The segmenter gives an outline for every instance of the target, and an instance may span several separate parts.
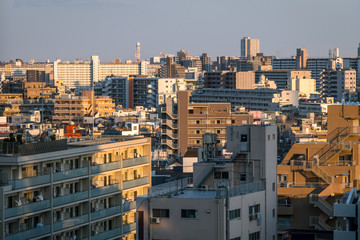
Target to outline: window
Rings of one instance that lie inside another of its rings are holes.
[[[221,172],[218,171],[214,172],[214,178],[217,179],[229,179],[229,173],[227,172]]]
[[[196,120],[196,124],[200,124],[200,121],[198,120]]]
[[[231,219],[240,218],[240,214],[241,212],[240,207],[239,209],[231,210],[229,213],[230,221]]]
[[[245,182],[246,182],[246,173],[240,173],[240,181]]]
[[[182,209],[181,212],[181,218],[184,218],[197,219],[197,210],[193,209]]]
[[[256,204],[258,205],[249,206],[249,217],[253,217],[257,215],[256,214],[260,212],[260,204]]]
[[[189,113],[189,114],[193,114],[194,113],[192,108],[191,110],[190,108]]]
[[[249,236],[249,240],[259,240],[260,238],[260,232],[253,232],[255,233],[250,233]]]
[[[275,209],[272,210],[273,218],[275,218]]]
[[[217,120],[217,124],[220,124],[220,120]]]
[[[220,134],[220,130],[217,130],[217,134]]]
[[[152,212],[153,217],[165,218],[169,218],[169,209],[153,209]]]
[[[270,140],[270,135],[268,135],[268,140]]]

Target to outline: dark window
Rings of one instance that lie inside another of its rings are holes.
[[[217,179],[221,179],[221,172],[214,172],[214,178]]]
[[[256,232],[254,233],[250,233],[249,236],[249,240],[259,240],[260,238],[260,232]]]
[[[190,108],[189,113],[189,114],[193,114],[194,113],[192,108],[191,110]]]
[[[197,217],[197,210],[193,209],[182,209],[181,212],[181,218],[187,218],[196,219]]]
[[[247,142],[247,135],[243,135],[242,133],[241,138],[241,142]]]
[[[220,124],[220,120],[217,120],[217,124]]]
[[[236,210],[232,210],[229,212],[230,218],[231,219],[240,218],[240,213],[241,213],[240,209],[234,209]]]
[[[229,179],[229,173],[227,172],[222,172],[222,179]]]
[[[152,211],[153,217],[165,218],[169,218],[169,209],[153,209]]]
[[[240,173],[240,181],[241,181],[245,182],[246,180],[246,173]]]

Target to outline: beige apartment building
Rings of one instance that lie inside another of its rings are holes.
[[[189,147],[195,147],[202,146],[203,142],[202,135],[205,133],[217,133],[217,144],[223,146],[226,141],[226,127],[229,125],[234,125],[253,124],[253,116],[246,112],[232,112],[230,103],[189,103],[190,91],[177,91],[177,98],[165,98],[165,104],[161,109],[161,120],[162,138],[161,143],[162,147],[168,150],[169,154],[183,156]]]
[[[25,82],[24,85],[24,98],[32,98],[30,99],[37,98],[47,98],[45,99],[52,98],[56,94],[57,90],[56,88],[47,86],[45,82]]]
[[[0,190],[0,207],[1,211],[0,220],[0,240],[31,239],[55,240],[84,239],[100,240],[107,239],[119,239],[131,240],[135,239],[136,229],[136,197],[145,194],[151,183],[151,141],[147,138],[134,138],[104,139],[68,143],[64,140],[22,145],[12,150],[2,151],[0,158],[1,185]]]
[[[204,84],[205,88],[220,88],[241,89],[254,89],[255,87],[255,72],[251,71],[241,72],[223,71],[220,71],[216,72],[206,72],[205,75],[204,80]]]
[[[303,229],[308,230],[312,229],[332,231],[336,228],[336,222],[333,212],[333,204],[339,201],[340,197],[354,187],[359,188],[360,174],[359,176],[360,128],[359,124],[360,118],[360,105],[330,105],[328,108],[328,125],[327,142],[322,142],[302,143],[294,144],[282,162],[277,168],[278,180],[278,227],[281,229]]]
[[[97,115],[101,117],[111,116],[114,111],[115,113],[115,105],[112,98],[105,96],[97,96],[93,99],[94,94],[93,91],[82,91],[82,96],[62,95],[58,98],[55,99],[53,120],[64,121],[78,121],[82,120],[86,116],[93,116]],[[95,106],[95,115],[93,112],[93,103]]]
[[[106,63],[101,63],[99,57],[100,56],[91,56],[91,59],[83,62],[82,61],[68,62],[63,62],[59,59],[55,61],[53,65],[54,79],[56,81],[63,81],[63,84],[69,88],[74,88],[84,86],[90,86],[94,82],[98,82],[104,80],[108,76],[114,75],[115,76],[128,77],[131,75],[145,75],[146,73],[147,62],[133,63],[122,63],[118,62]]]

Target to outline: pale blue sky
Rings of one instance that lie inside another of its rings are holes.
[[[339,47],[341,56],[356,56],[360,37],[360,0],[210,0],[0,0],[0,60],[8,60],[18,58],[26,60],[33,58],[38,61],[48,59],[53,60],[58,57],[64,60],[85,59],[92,55],[99,55],[101,61],[110,61],[117,56],[123,60],[133,59],[136,42],[140,40],[142,47],[141,51],[143,60],[161,52],[174,53],[181,49],[188,50],[194,56],[206,52],[213,57],[222,55],[229,56],[238,56],[240,49],[240,39],[245,36],[260,39],[260,49],[267,55],[275,55],[279,57],[288,57],[295,54],[296,48],[308,48],[310,58],[327,56],[329,48]]]

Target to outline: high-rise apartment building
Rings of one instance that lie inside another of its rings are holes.
[[[203,53],[201,56],[202,70],[205,71],[211,71],[212,67],[211,57],[208,56],[207,53]]]
[[[198,162],[194,163],[193,182],[193,188],[187,187],[187,181],[181,180],[155,186],[150,189],[148,195],[141,196],[137,202],[138,219],[137,236],[138,240],[153,239],[227,239],[236,240],[240,239],[259,240],[276,239],[276,222],[277,218],[276,195],[276,177],[277,133],[276,126],[265,126],[248,125],[244,126],[227,126],[227,151],[233,154],[231,158],[218,157],[216,153],[216,136],[212,134],[205,134],[203,138],[204,144],[199,150],[203,153]]]
[[[280,230],[285,229],[296,229],[309,230],[313,229],[329,231],[334,231],[337,225],[334,215],[333,203],[338,202],[343,194],[349,191],[354,187],[359,189],[360,178],[358,173],[359,161],[359,138],[360,134],[359,127],[359,105],[345,105],[339,104],[328,106],[327,125],[327,135],[326,142],[322,139],[313,139],[315,142],[307,142],[294,144],[281,163],[277,168],[278,180],[278,226]]]
[[[354,93],[356,90],[356,81],[357,79],[356,74],[356,70],[350,69],[335,69],[327,68],[322,72],[321,81],[322,79],[321,90],[321,96],[324,101],[328,97],[333,97],[335,102],[341,102],[343,93],[345,92],[350,93]]]
[[[299,48],[301,49],[297,49],[296,58],[296,68],[299,69],[306,69],[307,67],[308,52],[307,49],[303,48]]]
[[[71,239],[135,239],[136,229],[136,197],[145,194],[151,183],[151,142],[149,138],[136,137],[138,138],[104,139],[68,143],[64,140],[22,145],[2,151],[0,155],[0,165],[1,179],[0,196],[1,224],[0,239],[6,240],[29,239],[52,239],[56,240]]]
[[[117,63],[113,62],[109,63],[100,63],[100,60],[98,56],[91,56],[91,60],[82,62],[78,61],[72,62],[63,62],[59,59],[54,62],[53,68],[54,76],[54,80],[59,80],[63,81],[63,84],[69,88],[83,87],[87,87],[91,86],[93,82],[103,81],[107,76],[115,75],[118,76],[127,77],[131,75],[146,75],[147,63],[146,61],[142,61],[138,63]]]
[[[206,72],[204,78],[204,87],[207,88],[220,88],[243,89],[254,89],[255,87],[255,72],[251,71],[245,72],[240,72],[224,71],[220,72],[216,71],[218,72]]]
[[[302,78],[307,79],[311,78],[311,72],[307,70],[272,70],[270,71],[255,71],[255,81],[256,83],[260,82],[260,80],[261,76],[265,76],[268,80],[274,81],[277,86],[278,89],[286,89],[288,81],[291,79],[298,78]]]
[[[250,58],[256,56],[260,51],[260,46],[259,39],[252,39],[249,37],[243,37],[245,38],[241,39],[241,57],[244,58]]]
[[[359,42],[358,53],[358,58],[360,58],[360,44]]]
[[[51,119],[59,121],[82,121],[85,116],[94,117],[97,113],[100,117],[111,116],[114,111],[115,113],[115,104],[113,103],[113,99],[107,96],[98,96],[94,97],[94,91],[82,91],[82,96],[62,95],[55,99],[53,118]]]
[[[161,109],[162,147],[172,154],[183,157],[189,147],[201,146],[203,142],[202,135],[207,132],[217,134],[217,145],[224,145],[226,140],[225,130],[227,125],[253,124],[253,117],[246,112],[242,113],[238,113],[231,111],[231,107],[230,103],[192,103],[189,101],[190,93],[189,91],[178,91],[176,98],[165,98],[165,104]]]

